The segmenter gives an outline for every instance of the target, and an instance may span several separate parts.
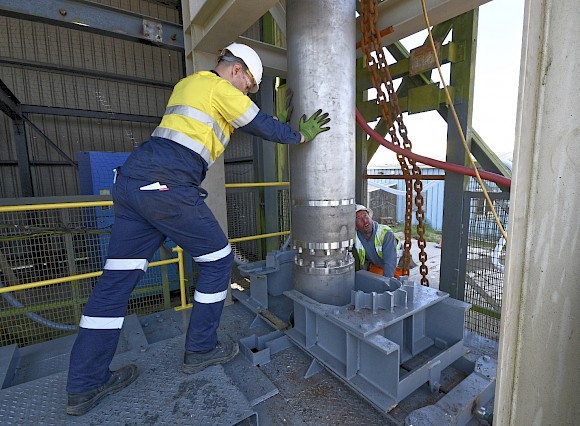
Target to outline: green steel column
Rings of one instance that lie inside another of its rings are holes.
[[[278,221],[278,212],[277,191],[276,187],[257,188],[258,195],[256,209],[258,216],[258,234],[279,232]],[[277,180],[276,157],[276,144],[256,137],[254,140],[254,162],[255,178],[256,182],[271,182]],[[262,111],[267,114],[274,115],[273,78],[265,74],[256,97],[256,101]],[[258,241],[265,253],[280,247],[278,240],[273,238],[270,238]]]
[[[462,264],[465,260],[465,254],[461,254],[462,210],[463,195],[468,179],[463,176],[446,171],[445,180],[443,215],[443,243],[441,260],[440,283],[440,290],[450,293],[451,297],[462,300],[464,296],[464,277],[460,277],[459,271],[463,269]],[[461,15],[453,19],[453,41],[464,46],[464,61],[451,64],[450,80],[449,84],[454,87],[456,96],[454,105],[468,145],[471,138],[471,126],[474,82],[478,10],[476,9]],[[467,158],[459,133],[449,107],[448,124],[448,136],[446,161],[461,165],[467,165]]]
[[[367,197],[368,185],[367,180],[362,177],[366,171],[369,160],[378,147],[378,144],[371,139],[367,142],[367,135],[357,125],[355,140],[356,145],[355,160],[355,199],[357,203],[368,204]],[[373,85],[370,80],[370,74],[367,68],[363,68],[363,58],[358,58],[356,62],[356,107],[360,110],[363,103],[363,92]],[[369,145],[373,144],[376,145],[369,156]]]

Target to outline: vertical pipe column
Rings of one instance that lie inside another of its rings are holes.
[[[294,91],[292,124],[296,129],[301,114],[309,116],[320,108],[331,115],[330,130],[319,135],[311,143],[290,147],[291,208],[292,220],[291,230],[294,244],[298,252],[294,267],[294,288],[323,304],[346,305],[350,300],[350,292],[354,287],[354,261],[348,247],[352,246],[355,230],[355,175],[355,56],[356,0],[287,0],[287,16],[288,86]]]
[[[577,46],[580,35],[580,3],[576,0],[545,1],[541,0],[526,0],[524,12],[524,29],[514,156],[514,177],[511,193],[506,270],[501,320],[498,378],[495,397],[496,404],[493,423],[500,425],[567,425],[578,424],[580,413],[579,382],[580,326],[580,227],[578,222],[580,207],[580,113],[578,106],[580,95],[580,52]]]

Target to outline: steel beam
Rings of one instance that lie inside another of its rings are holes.
[[[160,123],[161,117],[137,115],[133,114],[115,113],[67,108],[50,107],[30,105],[22,105],[21,108],[22,113],[41,114],[58,116],[75,117],[97,119],[134,122],[138,122],[156,124]]]
[[[186,55],[190,54],[194,51],[200,51],[212,54],[216,54],[248,29],[276,4],[277,0],[240,0],[236,1],[222,0],[213,0],[209,1],[183,2],[183,20],[186,37],[185,47]]]
[[[158,46],[174,50],[183,50],[184,44],[183,29],[179,24],[85,0],[0,0],[0,15],[21,19],[44,22],[49,24],[87,31],[111,37],[151,43]]]
[[[123,75],[101,71],[95,71],[89,69],[31,61],[22,58],[14,59],[0,57],[0,66],[7,66],[44,71],[61,73],[71,75],[82,75],[86,77],[92,77],[98,79],[103,79],[126,82],[134,84],[144,85],[172,89],[176,82],[164,82],[135,76]]]
[[[512,172],[502,161],[493,150],[489,147],[478,133],[472,130],[471,144],[472,150],[471,148],[472,153],[478,161],[484,170],[499,174],[511,178],[512,176]],[[502,190],[510,192],[508,188],[502,188]]]
[[[443,234],[445,238],[442,250],[440,280],[440,289],[448,293],[456,299],[464,300],[465,281],[460,272],[463,268],[460,259],[465,259],[465,255],[461,253],[460,245],[462,229],[462,209],[458,207],[463,205],[463,194],[468,180],[465,176],[454,173],[447,172],[445,181],[443,219]],[[469,148],[471,137],[471,124],[473,100],[476,47],[475,41],[477,34],[478,11],[475,10],[464,14],[454,19],[453,26],[453,41],[465,44],[465,56],[464,61],[452,64],[449,84],[455,88],[456,97],[454,101],[454,106]],[[450,113],[447,119],[448,124],[448,137],[446,161],[464,166],[467,160],[467,156],[460,138],[459,131]]]
[[[377,25],[380,30],[392,27],[393,31],[385,35],[382,39],[382,44],[386,46],[425,29],[425,24],[420,1],[385,0],[378,5],[379,18]],[[469,11],[477,8],[481,5],[486,3],[491,0],[425,0],[427,12],[429,16],[430,25],[436,25]],[[360,31],[357,35],[357,43],[361,38]],[[359,48],[358,55],[362,55],[362,51]]]
[[[18,163],[18,171],[20,183],[21,197],[33,197],[34,194],[31,169],[30,168],[29,151],[27,143],[25,124],[23,119],[19,117],[13,119],[14,140],[15,144],[16,156]]]
[[[4,83],[1,79],[0,82],[0,111],[4,112],[10,119],[22,118],[22,114],[21,107],[20,103],[16,97]]]
[[[28,149],[25,126],[20,103],[16,97],[4,83],[1,79],[0,82],[0,110],[8,116],[12,121],[13,126],[16,155],[18,162],[18,169],[20,181],[21,192],[21,196],[26,197],[34,196]]]

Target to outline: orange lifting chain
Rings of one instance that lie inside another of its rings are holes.
[[[393,144],[401,146],[399,134],[402,139],[402,147],[411,152],[412,146],[407,133],[407,129],[404,123],[397,96],[389,70],[381,40],[380,33],[377,27],[378,17],[377,0],[361,0],[360,5],[360,28],[362,35],[362,42],[361,46],[367,62],[367,66],[371,73],[373,85],[377,91],[377,101],[381,108],[381,116],[387,125],[389,135]],[[413,195],[413,188],[416,193],[415,197],[418,241],[421,279],[421,285],[429,286],[429,282],[427,278],[428,268],[426,264],[427,256],[425,251],[426,243],[424,236],[425,232],[422,189],[421,171],[414,160],[401,154],[396,154],[405,180],[406,190],[406,201],[404,234],[405,236],[403,258],[403,275],[409,275],[411,239],[411,231]],[[386,94],[382,88],[383,83],[386,88]]]

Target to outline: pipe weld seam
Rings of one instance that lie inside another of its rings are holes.
[[[293,205],[297,207],[302,207],[300,206],[309,207],[331,207],[338,206],[355,205],[354,198],[348,198],[350,199],[332,200],[306,200],[302,201],[296,200],[292,200]]]
[[[295,268],[297,268],[299,272],[305,273],[309,275],[338,275],[343,274],[350,271],[354,269],[354,261],[346,265],[341,266],[327,267],[305,266],[301,266],[295,263]]]

